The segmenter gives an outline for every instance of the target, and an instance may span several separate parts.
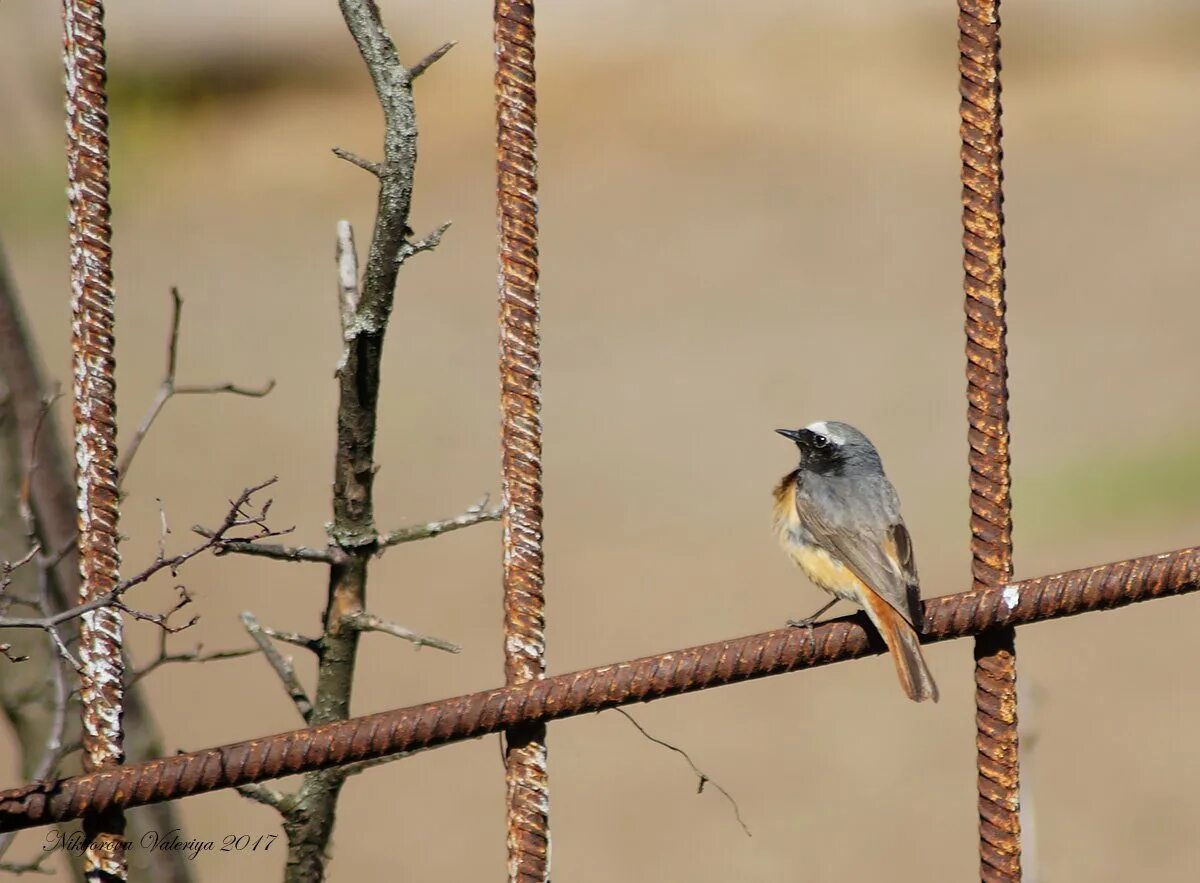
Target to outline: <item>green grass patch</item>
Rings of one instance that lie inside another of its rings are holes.
[[[1022,479],[1018,471],[1014,478],[1014,506],[1019,515],[1019,529],[1035,535],[1077,533],[1134,521],[1149,524],[1200,511],[1200,429],[1179,433],[1162,444],[1131,448],[1118,444],[1083,451],[1071,462],[1054,471]]]

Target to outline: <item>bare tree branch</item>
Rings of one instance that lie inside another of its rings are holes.
[[[78,578],[78,566],[74,559],[76,527],[75,520],[75,492],[69,460],[60,442],[60,435],[48,410],[45,382],[39,361],[4,254],[0,250],[0,373],[9,392],[11,421],[4,427],[15,448],[15,463],[25,464],[22,469],[12,470],[23,486],[28,482],[29,490],[22,489],[23,499],[34,511],[43,546],[50,549],[66,548],[58,582],[58,589],[64,599],[69,596]]]
[[[75,604],[79,577],[73,466],[60,441],[61,436],[45,404],[48,385],[3,253],[0,247],[0,378],[9,393],[8,419],[0,420],[0,446],[9,470],[0,462],[0,471],[21,482],[29,475],[28,505],[36,524],[36,538],[49,557],[38,566],[48,599],[47,613],[61,611]],[[48,642],[32,641],[37,654],[22,666],[20,677],[15,670],[0,677],[0,703],[19,740],[22,768],[28,776],[43,751],[53,725],[53,716],[11,706],[8,696],[55,662],[54,635]],[[164,753],[157,725],[140,688],[132,685],[125,690],[126,752],[133,757],[155,757]],[[146,877],[162,883],[191,883],[192,866],[180,852],[157,850],[144,857]],[[147,830],[167,831],[181,826],[176,805],[163,802],[133,815],[129,820],[129,835],[136,843]],[[73,734],[79,727],[78,716],[71,715],[67,725]],[[37,462],[36,472],[21,472],[21,463]],[[8,518],[8,507],[0,504],[0,523]],[[74,862],[70,872],[77,876],[82,869]],[[72,623],[61,626],[71,638]]]
[[[311,723],[313,715],[313,704],[297,677],[291,661],[280,654],[270,641],[257,619],[251,612],[247,611],[241,614],[243,625],[250,636],[256,643],[272,668],[277,674],[297,709],[306,723]]]
[[[700,769],[686,751],[666,741],[651,735],[629,712],[621,708],[614,708],[623,716],[648,740],[669,750],[680,754],[688,764],[698,779],[698,794],[703,793],[705,786],[710,783],[722,794],[732,807],[736,820],[743,830],[747,837],[752,837],[751,832],[741,816],[740,809],[736,801],[727,790]]]
[[[481,500],[471,506],[460,515],[445,519],[401,528],[379,536],[378,543],[380,554],[386,548],[404,543],[426,539],[478,524],[498,520],[502,513],[502,507],[487,508],[489,498],[486,494]]]
[[[249,397],[260,398],[270,394],[276,383],[271,378],[263,388],[249,388],[230,383],[204,385],[178,386],[176,382],[179,344],[183,301],[177,288],[172,287],[172,318],[168,341],[167,366],[165,376],[155,397],[139,425],[134,432],[118,465],[118,489],[122,487],[132,462],[151,427],[169,400],[177,395],[217,394],[226,393]]]
[[[263,633],[270,637],[283,642],[292,644],[312,652],[320,652],[322,643],[320,639],[306,636],[293,632],[277,630],[266,626],[261,626]]]
[[[376,767],[404,759],[429,749],[420,749],[413,751],[405,751],[376,758],[372,758],[347,764],[341,767],[340,771],[345,778],[349,778]]]
[[[33,781],[51,778],[65,752],[66,727],[70,692],[68,689],[62,664],[56,659],[51,668],[51,676],[54,691],[52,700],[53,720],[50,733],[42,757],[34,771]]]
[[[450,41],[443,44],[431,52],[409,69],[410,78],[414,80],[420,76],[431,66],[447,54],[452,49],[457,45],[457,41]]]
[[[336,146],[330,149],[334,155],[378,177],[382,176],[382,165],[366,159],[350,151]]]
[[[18,876],[31,873],[51,875],[55,872],[42,867],[54,854],[52,850],[43,850],[33,861],[22,863],[0,862],[0,871]],[[11,834],[0,835],[0,856],[4,853],[16,834]]]
[[[344,624],[361,632],[372,631],[385,633],[413,643],[418,649],[422,646],[428,646],[452,653],[461,653],[461,647],[449,641],[415,632],[405,627],[382,619],[363,610],[346,616],[343,620]]]
[[[333,548],[321,549],[249,542],[241,540],[221,540],[214,550],[215,555],[238,554],[290,562],[300,562],[319,563],[328,565],[342,562],[346,556],[340,549]],[[198,526],[193,530],[201,536],[211,537],[213,532]]]
[[[140,668],[133,671],[128,680],[128,684],[136,683],[165,665],[176,663],[203,663],[227,659],[240,658],[260,652],[258,647],[219,651],[204,654],[202,645],[198,645],[192,652],[170,653],[168,647],[169,631],[161,630],[159,638],[159,647],[157,656]]]
[[[236,790],[244,797],[273,808],[286,817],[293,812],[295,799],[293,795],[285,794],[260,783],[256,783],[238,786]]]
[[[341,555],[330,563],[330,575],[311,723],[325,724],[349,717],[360,628],[348,627],[347,619],[365,610],[368,563],[379,547],[373,504],[374,453],[383,344],[400,266],[412,255],[436,247],[446,228],[445,224],[423,239],[411,242],[409,222],[417,137],[412,91],[413,72],[401,64],[374,0],[339,0],[340,10],[371,77],[384,117],[384,160],[378,164],[336,147],[334,154],[372,173],[378,179],[377,214],[361,277],[357,278],[352,229],[344,222],[338,225],[338,285],[343,345],[336,372],[339,386],[332,521],[328,529],[329,545]],[[323,878],[338,796],[346,778],[342,771],[328,770],[306,775],[283,819],[289,847],[285,876],[286,883],[319,883]],[[418,74],[449,50],[441,47],[418,65]],[[310,560],[298,555],[284,560]]]
[[[253,495],[277,481],[273,478],[258,485],[244,490],[235,501],[230,501],[230,510],[219,528],[202,543],[186,551],[173,556],[167,556],[160,550],[154,561],[140,572],[121,581],[113,591],[85,603],[39,617],[0,617],[0,628],[37,628],[49,631],[88,612],[104,607],[113,606],[137,618],[166,626],[170,615],[190,603],[190,598],[182,588],[180,601],[171,610],[161,614],[149,614],[130,607],[121,601],[122,596],[132,588],[146,582],[156,574],[165,570],[175,576],[181,566],[201,553],[217,547],[231,530],[244,527],[255,527],[255,537],[279,536],[281,532],[270,530],[265,520],[272,501],[266,501],[258,513],[249,513],[245,509]]]
[[[45,397],[34,427],[18,497],[18,511],[26,530],[26,534],[32,546],[37,545],[37,525],[32,502],[34,479],[38,472],[39,462],[38,452],[45,427],[50,418],[51,410],[63,393],[56,386],[53,392]],[[72,540],[77,539],[73,533]]]
[[[418,253],[435,249],[440,244],[442,237],[452,224],[449,220],[440,225],[420,240],[414,241],[404,241],[399,251],[398,264],[402,264],[410,257]]]
[[[20,559],[11,562],[6,560],[0,563],[0,616],[4,615],[10,605],[20,600],[15,596],[8,596],[8,590],[12,582],[13,573],[26,566],[40,554],[40,546],[35,541],[29,549]]]
[[[487,508],[488,499],[487,495],[457,516],[404,527],[377,536],[376,541],[379,554],[392,546],[435,537],[474,525],[499,520],[502,511],[501,507]],[[218,555],[235,554],[254,556],[289,562],[302,562],[328,564],[345,564],[348,559],[347,553],[337,545],[324,549],[253,542],[223,538],[213,552]],[[215,532],[201,527],[194,527],[195,533],[211,538]]]

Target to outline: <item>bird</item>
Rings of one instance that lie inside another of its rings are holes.
[[[819,421],[800,429],[776,429],[777,433],[794,442],[799,452],[799,466],[784,476],[774,490],[773,527],[783,549],[814,584],[835,597],[807,620],[790,621],[788,625],[811,628],[814,620],[842,599],[863,608],[890,650],[902,688],[912,701],[938,700],[938,690],[922,654],[918,634],[921,613],[919,579],[910,535],[901,516],[899,497],[885,473],[879,453],[869,439],[855,427],[836,421]]]

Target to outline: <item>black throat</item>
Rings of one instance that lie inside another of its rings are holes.
[[[797,471],[797,481],[801,480],[804,472],[810,472],[829,477],[842,475],[844,471],[845,460],[841,451],[831,445],[825,448],[806,447],[802,452],[800,465]]]

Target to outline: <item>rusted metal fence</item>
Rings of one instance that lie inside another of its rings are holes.
[[[965,311],[966,315],[971,529],[974,587],[991,588],[1008,584],[1013,574],[1012,553],[1006,341],[1000,79],[999,0],[959,0],[959,50]],[[1015,632],[1011,626],[990,630],[975,639],[975,692],[981,878],[987,882],[1020,879],[1019,796]]]
[[[497,179],[500,277],[500,393],[502,445],[504,626],[505,675],[508,686],[526,684],[545,677],[545,664],[540,387],[540,312],[538,278],[536,116],[533,2],[496,0],[494,11]],[[549,800],[545,722],[531,722],[505,731],[508,879],[525,883],[546,883],[549,879]]]
[[[0,792],[0,830],[14,830],[78,818],[85,812],[134,807],[372,758],[463,741],[534,723],[540,723],[887,652],[886,648],[863,615],[818,624],[812,631],[787,628],[539,679],[517,686],[500,688],[227,745]],[[924,603],[924,643],[981,635],[987,631],[1125,606],[1132,603],[1200,591],[1200,548],[1192,548],[929,599]]]
[[[540,368],[533,2],[496,1],[495,16],[504,532],[505,687],[186,754],[120,766],[119,619],[94,618],[84,645],[118,681],[94,675],[84,715],[90,715],[87,774],[0,791],[0,832],[85,817],[94,832],[118,832],[123,809],[501,732],[505,734],[510,880],[549,880],[549,842],[546,723],[552,720],[880,653],[886,648],[861,614],[820,624],[810,630],[784,629],[551,677],[545,676],[542,554]],[[1002,200],[998,0],[959,0],[963,228],[973,577],[971,590],[924,602],[924,642],[974,636],[981,874],[984,881],[1017,881],[1021,876],[1014,636],[1016,626],[1200,590],[1200,547],[1011,583],[1012,559]],[[76,404],[85,599],[116,579],[115,496],[112,483],[111,274],[109,261],[102,13],[99,2],[65,0],[76,370]]]
[[[63,9],[70,253],[76,476],[78,488],[78,542],[81,577],[80,603],[92,602],[114,591],[119,581],[117,476],[112,252],[109,195],[109,159],[104,12],[102,3],[89,0],[65,0]],[[121,613],[112,607],[101,607],[80,617],[80,641],[83,765],[86,772],[120,764],[123,758],[122,710],[124,683]],[[122,838],[125,823],[119,810],[86,816],[83,827],[90,844],[83,859],[88,879],[124,878],[126,867]]]

